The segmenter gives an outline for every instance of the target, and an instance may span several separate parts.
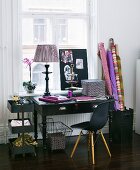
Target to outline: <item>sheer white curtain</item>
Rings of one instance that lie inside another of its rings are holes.
[[[18,0],[14,0],[14,2],[11,0],[1,0],[0,3],[0,54],[0,143],[6,143],[7,141],[7,137],[9,133],[9,130],[7,126],[8,122],[8,118],[11,116],[10,113],[7,108],[7,101],[11,94],[18,92],[19,84],[20,80],[19,77],[20,71],[19,73],[20,59],[20,44],[18,32],[18,7]]]
[[[89,76],[88,74],[89,79],[93,79],[93,78],[97,79],[99,77],[98,68],[99,63],[97,53],[97,49],[98,35],[98,31],[97,29],[98,25],[97,25],[98,23],[97,18],[98,20],[97,12],[98,0],[91,0],[90,2],[89,0],[90,6],[90,12],[89,10],[90,16],[90,24],[89,41],[89,48],[88,52],[89,50],[88,59],[88,64]]]

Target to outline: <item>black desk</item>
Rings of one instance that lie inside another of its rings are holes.
[[[84,113],[88,113],[92,112],[92,109],[93,105],[97,104],[102,102],[103,100],[85,101],[75,102],[77,101],[71,101],[63,103],[56,104],[52,103],[43,102],[38,100],[39,97],[33,97],[34,107],[34,125],[35,139],[36,141],[38,136],[37,129],[37,114],[40,114],[42,117],[42,121],[43,129],[42,127],[43,143],[43,148],[46,149],[46,116],[55,115],[62,115],[71,114]]]

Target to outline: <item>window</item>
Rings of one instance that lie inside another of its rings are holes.
[[[46,32],[47,30],[46,25],[47,27],[45,20],[43,19],[34,19],[34,26],[33,30],[34,28],[33,41],[35,43],[41,43],[45,42]]]
[[[42,64],[37,64],[33,67],[32,74],[33,72],[32,77],[32,82],[37,82],[37,90],[43,90],[45,82],[45,74],[42,74],[42,73],[44,70],[44,65]]]
[[[58,43],[64,43],[68,42],[68,24],[67,19],[58,19],[57,23],[58,22],[57,28],[58,26],[58,32],[59,30],[58,34],[59,36]]]
[[[89,4],[90,0],[32,0],[22,0],[22,50],[23,58],[27,57],[28,58],[33,58],[37,44],[56,44],[58,49],[65,48],[83,48],[88,50],[90,49],[89,45],[92,38],[89,36],[90,30],[89,19],[90,21],[90,8]],[[33,63],[32,68],[32,81],[36,82],[38,86],[37,87],[38,90],[42,90],[45,89],[44,76],[40,73],[46,69],[44,67],[43,69],[44,63]],[[49,89],[60,89],[60,80],[60,76],[55,76],[60,74],[59,67],[59,63],[56,64],[50,63],[49,71],[52,71],[53,73],[49,75]],[[28,70],[23,66],[23,81],[28,81]],[[58,81],[59,83],[54,83]]]

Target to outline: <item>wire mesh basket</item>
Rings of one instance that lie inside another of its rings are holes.
[[[64,124],[64,123],[60,121],[54,122],[53,119],[49,118],[51,119],[47,119],[46,126],[46,133],[48,148],[51,150],[56,150],[65,149],[65,144],[66,142],[65,137],[67,136],[71,136],[73,130],[68,126]]]
[[[65,135],[66,136],[67,136],[71,135],[72,131],[72,129],[68,126],[63,123],[64,122],[57,121],[59,122],[47,122],[47,123],[46,127],[47,135],[49,134],[56,133],[61,133]]]

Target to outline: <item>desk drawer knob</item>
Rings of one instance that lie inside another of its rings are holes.
[[[66,107],[60,107],[59,110],[66,110]]]

